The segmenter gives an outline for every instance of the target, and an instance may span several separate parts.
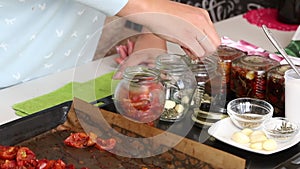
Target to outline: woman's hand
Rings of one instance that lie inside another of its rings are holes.
[[[126,68],[126,67],[138,65],[145,65],[150,67],[154,67],[155,65],[155,61],[156,57],[162,54],[167,52],[166,41],[152,34],[141,34],[137,39],[135,43],[128,41],[126,45],[122,45],[117,47],[117,50],[119,55],[120,56],[115,59],[117,63],[121,64],[120,65],[117,72],[114,77],[116,79],[121,79],[122,77],[123,72]]]
[[[220,44],[220,39],[216,31],[207,11],[203,9],[171,1],[161,0],[129,0],[127,4],[117,15],[127,17],[127,19],[145,26],[153,33],[169,41],[179,44],[189,55],[193,55],[198,57],[202,57],[210,54],[215,51]]]

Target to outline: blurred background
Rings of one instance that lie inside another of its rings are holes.
[[[194,6],[199,7],[206,9],[210,13],[211,19],[215,22],[235,16],[246,12],[253,9],[264,8],[277,8],[278,4],[279,4],[279,0],[174,0],[174,1],[187,4]]]

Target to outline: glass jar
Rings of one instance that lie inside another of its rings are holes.
[[[229,99],[233,98],[234,92],[232,89],[235,89],[231,87],[233,85],[230,80],[231,78],[231,71],[232,61],[236,59],[246,55],[246,53],[238,49],[224,45],[220,45],[217,50],[216,54],[219,59],[219,67],[220,71],[222,74],[222,81],[224,85],[225,83],[225,88],[223,91],[226,95],[228,99]]]
[[[164,110],[160,118],[160,120],[169,122],[173,122],[181,120],[189,109],[194,92],[196,88],[196,81],[192,73],[187,64],[184,56],[173,54],[165,54],[159,55],[156,59],[156,67],[161,73],[162,80],[166,91],[165,95],[166,99]]]
[[[136,122],[149,124],[154,125],[158,121],[161,114],[163,112],[165,100],[165,89],[160,79],[160,72],[156,69],[150,68],[143,66],[135,66],[131,67],[127,67],[123,74],[123,79],[118,83],[114,92],[114,103],[118,112],[128,118]]]
[[[231,75],[231,79],[233,82],[232,88],[235,92],[236,97],[249,97],[261,99],[265,99],[266,97],[266,92],[267,76],[266,72],[275,66],[279,65],[279,62],[276,61],[267,57],[256,55],[247,55],[236,59],[232,62]]]
[[[218,71],[217,66],[218,68],[217,58],[213,58],[213,56],[211,57],[206,57],[204,60],[200,61],[192,61],[190,60],[188,64],[190,68],[193,73],[197,83],[197,85],[194,96],[193,100],[195,107],[199,107],[204,94],[208,94],[209,96],[214,95],[220,92],[221,86],[220,88],[220,83],[218,83],[218,79],[221,83],[220,79],[221,75]]]
[[[271,69],[267,72],[267,83],[266,96],[266,100],[271,103],[274,108],[274,112],[273,116],[278,117],[283,117],[285,116],[284,112],[285,108],[285,82],[284,75],[287,70],[291,69],[291,66],[287,64],[283,64],[285,65],[279,65]]]
[[[206,127],[210,126],[215,122],[225,117],[226,110],[224,109],[225,105],[224,93],[221,92],[224,87],[222,83],[222,74],[218,70],[218,58],[213,55],[195,63],[190,63],[190,68],[192,72],[193,72],[197,82],[197,88],[196,88],[193,100],[194,102],[194,111],[192,115],[192,119],[197,126]]]

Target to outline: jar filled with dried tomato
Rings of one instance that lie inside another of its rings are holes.
[[[266,96],[266,100],[272,104],[274,108],[274,112],[273,116],[278,117],[283,117],[285,116],[284,112],[285,108],[285,87],[284,83],[285,83],[284,75],[287,70],[291,69],[291,66],[287,64],[282,64],[284,65],[279,65],[271,69],[267,72],[267,83]]]
[[[134,66],[132,67],[128,67],[123,74],[123,79],[118,83],[114,92],[114,103],[118,112],[128,118],[136,122],[149,124],[154,126],[159,120],[164,108],[165,98],[165,89],[160,78],[160,72],[156,69],[149,68],[144,66]]]
[[[222,46],[219,46],[216,53],[215,53],[219,59],[219,67],[220,71],[218,71],[222,73],[222,83],[224,83],[226,88],[222,91],[226,93],[227,98],[232,98],[232,97],[234,94],[230,86],[232,85],[230,79],[232,61],[236,59],[246,55],[246,54],[244,51],[231,47],[224,45],[220,45]]]
[[[266,97],[267,74],[267,71],[274,67],[280,64],[279,62],[270,58],[264,56],[254,55],[246,55],[234,60],[232,63],[231,74],[231,80],[233,81],[232,90],[236,92],[235,93],[236,97],[249,97],[261,99],[265,99]]]

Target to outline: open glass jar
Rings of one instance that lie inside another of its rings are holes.
[[[202,99],[203,101],[203,97],[204,93],[210,95],[208,96],[215,95],[220,92],[221,88],[220,83],[221,74],[218,71],[217,65],[218,59],[212,56],[204,59],[200,61],[200,60],[195,61],[189,60],[189,66],[194,75],[195,78],[197,83],[197,88],[196,88],[193,100],[195,106],[200,106],[201,102]]]
[[[224,97],[227,96],[222,92],[225,86],[222,82],[222,75],[219,71],[218,66],[219,59],[213,55],[204,59],[195,61],[191,61],[190,66],[191,71],[193,72],[197,82],[197,87],[195,91],[194,98],[193,97],[194,105],[193,103],[194,110],[192,118],[196,125],[203,127],[210,126],[215,122],[225,117],[224,113],[226,113],[225,105],[225,101]]]
[[[166,101],[165,102],[164,110],[160,118],[160,120],[169,122],[173,122],[181,120],[189,109],[191,101],[193,97],[194,92],[196,88],[196,81],[194,76],[187,64],[184,56],[173,54],[164,54],[156,57],[156,68],[160,71],[163,83],[166,91],[165,96]]]
[[[159,119],[164,109],[165,97],[165,89],[160,79],[160,72],[156,69],[150,68],[143,66],[134,66],[132,67],[128,67],[123,74],[123,78],[117,85],[114,94],[114,103],[118,112],[128,118],[134,121],[147,124],[154,125]]]

